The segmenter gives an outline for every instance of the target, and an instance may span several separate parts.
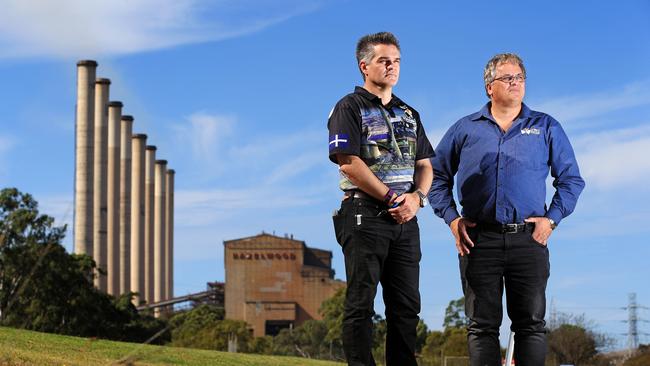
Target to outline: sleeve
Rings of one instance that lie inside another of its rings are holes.
[[[561,220],[571,214],[575,208],[578,198],[585,186],[585,182],[580,175],[578,164],[572,147],[566,134],[557,120],[551,119],[548,132],[550,137],[550,159],[551,175],[554,179],[553,184],[556,190],[553,197],[549,208],[546,213],[546,217],[551,218],[554,222],[559,224]]]
[[[328,121],[329,139],[329,158],[334,163],[338,163],[335,155],[339,153],[360,156],[361,117],[359,110],[355,110],[347,97],[338,102],[330,114]]]
[[[429,195],[429,201],[435,214],[443,219],[448,225],[455,219],[461,215],[458,212],[456,203],[453,196],[454,177],[457,171],[459,162],[459,152],[455,137],[455,133],[458,123],[448,130],[443,137],[437,147],[435,155],[431,160],[434,173],[434,177]]]
[[[426,132],[420,119],[419,113],[416,112],[417,133],[416,150],[416,154],[415,161],[422,159],[434,157],[435,153],[431,144],[427,136],[426,137]]]

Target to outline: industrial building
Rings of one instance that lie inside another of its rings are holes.
[[[319,309],[323,301],[329,298],[340,288],[345,286],[345,282],[334,279],[334,271],[331,266],[333,252],[325,250],[307,247],[304,241],[295,240],[292,236],[281,237],[265,233],[251,237],[224,241],[225,283],[225,306],[226,318],[246,321],[252,328],[254,336],[275,335],[282,329],[297,326],[310,319],[322,319]]]

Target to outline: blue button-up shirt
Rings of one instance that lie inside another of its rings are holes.
[[[462,210],[462,215],[474,221],[490,223],[520,223],[530,216],[545,216],[558,223],[574,210],[578,197],[586,184],[580,176],[578,165],[571,145],[560,124],[549,115],[531,110],[523,103],[521,111],[507,132],[502,131],[490,113],[490,102],[478,112],[462,118],[447,131],[436,149],[436,155],[432,160],[435,177],[428,197],[435,214],[443,218],[448,225],[459,215],[452,193],[455,175],[458,181],[457,192]],[[550,171],[556,191],[548,208],[545,203],[546,193],[545,181]]]

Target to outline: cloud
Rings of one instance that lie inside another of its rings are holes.
[[[293,192],[289,198],[271,186],[254,186],[249,188],[235,189],[223,189],[219,188],[200,190],[176,190],[175,195],[175,209],[177,213],[176,223],[180,226],[198,226],[214,224],[225,219],[231,219],[238,215],[244,215],[251,210],[279,210],[290,208],[305,207],[322,200],[322,189],[318,187],[311,187],[300,192]]]
[[[15,138],[8,136],[4,136],[0,135],[0,187],[5,178],[9,173],[9,167],[7,161],[7,155],[13,148],[16,144]]]
[[[9,0],[4,2],[0,18],[0,58],[49,56],[54,57],[95,57],[106,55],[125,54],[160,49],[186,44],[214,41],[235,37],[255,32],[298,15],[315,10],[319,5],[318,1],[285,0],[281,1],[226,0],[222,1],[212,0],[203,1],[195,0],[98,0],[94,1],[74,0],[40,1]]]
[[[601,116],[607,113],[611,112],[650,104],[650,83],[646,82],[636,82],[624,86],[616,90],[602,91],[596,93],[563,97],[540,103],[536,103],[534,109],[548,113],[557,119],[562,122],[574,121],[597,116]]]
[[[589,186],[599,189],[620,189],[627,186],[645,187],[650,179],[650,134],[650,126],[644,125],[636,127],[583,134],[575,139],[574,144],[582,174]]]
[[[194,159],[200,161],[210,161],[217,155],[217,151],[221,149],[223,144],[224,138],[231,134],[236,120],[233,116],[212,115],[204,112],[198,112],[187,117],[186,121],[173,127],[177,133],[177,137],[184,146],[191,148]]]
[[[325,155],[319,151],[317,152],[313,152],[302,154],[293,159],[290,160],[277,167],[270,173],[266,179],[267,183],[275,183],[287,180],[291,178],[299,176],[314,167],[320,165],[324,165],[329,162],[325,159]]]

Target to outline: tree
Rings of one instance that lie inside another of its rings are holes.
[[[606,348],[614,343],[612,339],[593,330],[595,326],[592,322],[585,319],[584,315],[576,315],[561,313],[557,317],[558,319],[556,328],[552,329],[548,336],[548,345],[549,349],[548,358],[560,363],[571,363],[576,365],[587,364],[595,364],[599,348]]]
[[[344,306],[346,287],[341,287],[335,292],[333,296],[323,301],[319,310],[320,314],[323,316],[323,320],[328,330],[325,340],[339,346],[342,345],[342,327],[344,312]]]
[[[224,312],[222,308],[209,305],[201,305],[189,311],[174,315],[170,320],[172,344],[173,346],[197,348],[224,351],[228,350],[228,339],[236,338],[238,351],[245,352],[248,350],[248,344],[251,338],[246,322],[233,320],[224,320]]]
[[[326,359],[330,359],[330,350],[328,342],[325,339],[328,330],[324,322],[316,320],[308,320],[300,326],[293,329],[284,329],[274,338],[273,351],[274,354],[287,355],[309,358]]]
[[[448,327],[461,328],[467,327],[469,323],[469,319],[466,317],[464,309],[465,297],[458,298],[460,299],[450,301],[445,311],[445,316],[443,324],[443,327],[448,328]]]
[[[37,202],[28,194],[24,194],[13,188],[0,190],[0,325],[49,332],[80,336],[93,336],[118,340],[135,341],[144,341],[165,328],[165,322],[153,318],[140,316],[131,303],[131,293],[116,299],[97,290],[92,283],[97,266],[90,256],[69,254],[61,244],[67,227],[55,227],[53,218],[39,213]],[[157,342],[165,341],[165,334],[158,338]]]
[[[550,351],[556,356],[558,362],[565,364],[566,363],[573,364],[577,366],[586,363],[597,354],[595,339],[590,335],[586,329],[576,325],[567,324],[563,324],[550,333],[548,341]]]

